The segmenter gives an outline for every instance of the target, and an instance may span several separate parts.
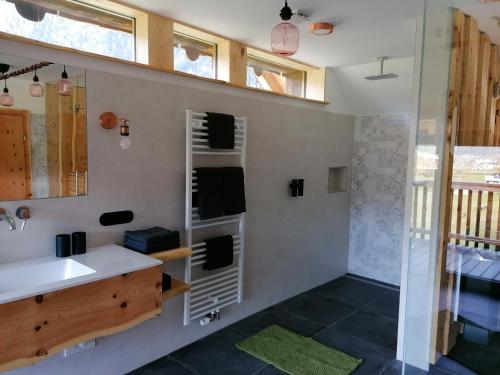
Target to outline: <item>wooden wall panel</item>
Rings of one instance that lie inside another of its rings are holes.
[[[147,23],[148,27],[148,64],[158,69],[169,70],[173,69],[174,64],[173,39],[173,20],[153,14],[148,14],[148,19]]]
[[[15,109],[0,109],[0,200],[17,200],[30,199],[32,195],[31,168],[31,154],[30,139],[29,112]]]
[[[68,181],[67,176],[72,172],[73,164],[73,133],[75,129],[73,120],[73,95],[69,96],[59,96],[59,133],[58,131],[59,139],[59,172],[58,176],[59,182],[59,196],[68,196]]]
[[[217,41],[217,78],[224,81],[229,82],[240,87],[246,87],[247,79],[247,53],[246,46],[241,43],[227,40]]]
[[[478,62],[480,42],[480,34],[477,23],[472,17],[466,17],[465,22],[465,47],[463,63],[464,63],[462,89],[462,99],[461,104],[459,134],[458,133],[459,144],[469,146],[473,144],[473,125],[475,117],[476,93],[477,84]]]
[[[87,131],[86,116],[86,89],[83,87],[74,87],[73,106],[75,109],[73,116],[73,127],[74,127],[72,143],[73,154],[72,155],[73,161],[72,172],[76,172],[83,173],[88,171]],[[76,110],[76,108],[81,108],[81,110]]]
[[[47,132],[47,167],[48,179],[49,197],[55,197],[59,196],[59,115],[59,107],[55,84],[46,84],[45,91],[46,120]]]
[[[494,146],[495,125],[496,107],[496,102],[493,98],[493,89],[496,81],[498,83],[498,71],[497,67],[498,63],[498,51],[496,45],[491,45],[490,54],[490,60],[489,73],[488,88],[486,108],[485,131],[483,145],[488,146]]]
[[[448,118],[451,119],[456,106],[460,108],[462,97],[464,60],[465,46],[465,15],[461,12],[455,12],[454,15],[453,36],[450,76],[449,98],[448,111]]]
[[[55,84],[46,84],[46,117],[47,121],[48,167],[49,197],[54,197],[71,195],[69,187],[69,176],[71,176],[76,172],[83,173],[87,171],[87,162],[88,158],[87,151],[86,101],[86,89],[82,87],[74,86],[72,96],[63,96],[57,95]],[[83,108],[78,112],[76,108]]]
[[[471,125],[471,128],[475,130],[473,134],[473,145],[477,146],[481,146],[484,144],[486,125],[487,101],[490,70],[491,48],[491,43],[487,34],[481,32],[480,37],[480,43],[479,47],[477,71],[476,92],[475,114],[474,121]]]
[[[500,62],[497,46],[491,43],[489,36],[478,29],[478,23],[471,17],[466,15],[459,11],[455,11],[454,18],[454,28],[452,58],[452,63],[450,73],[450,92],[448,113],[450,117],[455,107],[459,107],[459,123],[457,135],[457,146],[500,146],[500,135],[497,102],[493,97],[493,88],[500,80]]]
[[[112,334],[131,327],[160,314],[162,302],[161,297],[162,279],[160,266],[131,273],[38,296],[0,305],[0,372],[38,362],[66,348],[91,339]]]
[[[496,106],[494,106],[496,110],[495,123],[495,131],[494,142],[494,146],[499,147],[500,147],[500,100],[497,100],[496,102]]]

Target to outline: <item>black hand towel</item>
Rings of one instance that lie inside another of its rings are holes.
[[[224,215],[235,215],[246,211],[245,189],[244,180],[244,172],[242,167],[224,167],[222,171],[224,183],[224,193],[223,197],[224,209]]]
[[[207,120],[208,134],[209,144],[210,148],[223,149],[235,149],[235,120],[234,116],[225,114],[207,112]]]
[[[206,240],[207,254],[207,262],[203,265],[204,270],[213,270],[225,267],[232,265],[233,261],[233,238],[230,234],[226,236],[224,236],[208,239]]]
[[[172,285],[171,284],[171,276],[167,274],[163,273],[162,276],[162,291],[166,291],[171,289]]]
[[[196,172],[198,187],[198,207],[200,219],[203,220],[219,217],[224,215],[224,203],[223,205],[224,197],[224,182],[222,172],[220,168],[195,168]]]

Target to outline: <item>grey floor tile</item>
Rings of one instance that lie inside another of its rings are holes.
[[[162,375],[166,374],[171,375],[195,375],[195,373],[191,371],[182,365],[167,356],[153,362],[128,374],[131,375]]]
[[[347,334],[332,327],[323,331],[314,337],[314,339],[323,344],[346,353],[354,357],[363,359],[363,362],[354,374],[359,375],[373,375],[378,374],[389,365],[390,362],[394,360],[395,356],[394,352],[388,349],[372,344],[361,339]]]
[[[361,307],[362,310],[374,313],[383,314],[394,318],[398,318],[399,314],[399,292],[394,291],[390,291],[373,301],[368,304]]]
[[[349,306],[358,307],[364,305],[381,296],[387,293],[388,289],[386,288],[346,277],[342,277],[322,285],[312,290],[312,292],[317,294],[323,297],[335,300]]]
[[[385,315],[366,312],[367,311],[358,310],[353,314],[332,327],[350,335],[358,337],[370,342],[387,348],[393,351],[395,351],[397,347],[397,340],[398,320]]]
[[[203,375],[237,374],[241,374],[250,375],[267,365],[265,363],[237,349],[234,345],[239,341],[245,339],[245,336],[231,329],[226,328],[177,351],[171,354],[172,357],[181,362],[188,367]]]
[[[457,343],[447,357],[480,374],[491,375],[496,375],[500,374],[500,348],[476,344],[459,338]]]
[[[278,305],[279,308],[284,310],[301,316],[319,323],[328,326],[336,322],[350,314],[355,310],[354,308],[333,300],[325,298],[311,292],[307,292],[284,302]]]
[[[391,364],[386,370],[382,372],[382,375],[401,375],[402,373],[402,362],[398,361],[399,360],[394,360]],[[411,366],[406,366],[405,371],[405,375],[426,375],[429,373],[425,371]],[[438,375],[438,372],[434,374]]]
[[[253,315],[234,324],[230,327],[248,336],[253,335],[274,324],[278,325],[304,336],[312,336],[322,330],[325,326],[314,321],[296,315],[275,307],[272,307]]]
[[[278,369],[273,366],[270,365],[257,372],[255,375],[281,375],[286,374],[286,373]]]
[[[442,368],[438,367],[440,362],[435,366],[430,367],[429,371],[425,371],[408,365],[406,365],[405,371],[405,375],[478,375],[462,367],[458,364],[450,360],[445,357],[441,357],[446,359],[446,364],[449,368]],[[380,375],[401,375],[402,371],[402,363],[396,360]]]
[[[470,370],[458,363],[444,356],[440,358],[435,367],[445,370],[454,374],[467,375],[477,375],[477,373]]]

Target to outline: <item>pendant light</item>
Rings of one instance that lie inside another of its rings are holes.
[[[39,83],[39,79],[36,73],[36,68],[35,70],[35,74],[33,78],[33,82],[30,86],[29,90],[32,97],[43,97],[44,93],[44,87]]]
[[[5,86],[3,90],[3,93],[4,94],[0,95],[0,103],[2,106],[6,106],[8,107],[12,106],[14,102],[13,98],[9,93],[9,91],[6,84],[7,80],[5,78],[4,81]]]
[[[285,5],[282,9],[280,15],[282,22],[273,28],[271,38],[271,42],[272,52],[281,56],[293,56],[298,50],[300,33],[298,27],[292,23],[290,21],[293,15],[293,13],[286,0]]]
[[[57,93],[62,96],[70,96],[72,93],[72,83],[68,80],[68,76],[64,64],[64,69],[62,74],[61,75],[61,79],[57,82],[56,89]]]

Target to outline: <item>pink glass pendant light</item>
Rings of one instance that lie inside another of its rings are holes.
[[[68,80],[68,76],[64,64],[64,69],[62,74],[61,75],[61,79],[57,82],[56,89],[57,93],[62,96],[70,96],[72,93],[72,83]]]
[[[29,91],[31,96],[34,97],[43,97],[44,93],[44,87],[39,83],[39,79],[36,73],[36,71],[35,69],[35,74],[33,78],[33,82],[30,86]]]
[[[5,85],[5,86],[3,90],[3,94],[1,95],[0,96],[0,105],[9,107],[13,105],[13,98],[9,93],[9,91],[6,84],[6,79],[4,79]]]
[[[298,51],[300,34],[298,27],[292,23],[290,21],[293,15],[293,13],[286,0],[285,3],[285,7],[282,8],[280,15],[282,22],[273,28],[271,38],[271,42],[272,52],[281,56],[292,56]]]

